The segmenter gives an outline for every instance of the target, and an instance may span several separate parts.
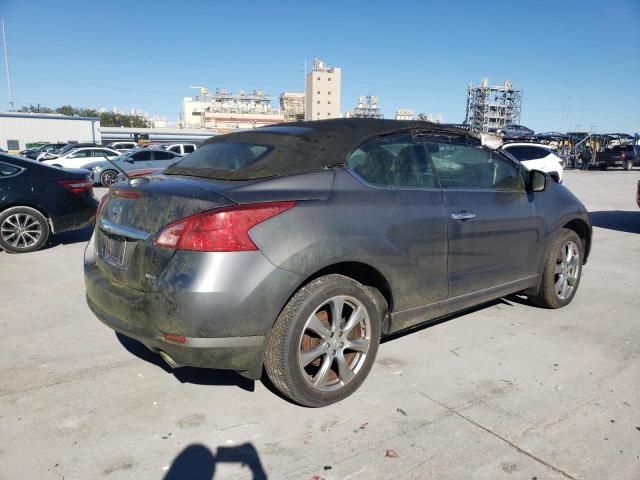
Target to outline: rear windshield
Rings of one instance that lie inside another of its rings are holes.
[[[167,174],[198,176],[226,180],[242,180],[254,177],[253,172],[254,168],[250,168],[266,160],[273,147],[266,145],[243,143],[207,143],[163,172]]]

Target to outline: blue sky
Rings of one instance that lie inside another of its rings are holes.
[[[341,109],[347,111],[361,94],[376,94],[387,118],[400,106],[427,113],[442,113],[446,122],[461,122],[464,117],[467,84],[488,76],[492,84],[509,79],[523,90],[522,123],[538,131],[581,129],[608,131],[640,132],[640,0],[503,2],[499,1],[323,1],[220,2],[210,1],[78,1],[0,0],[0,14],[5,18],[12,83],[16,105],[32,104],[130,108],[135,107],[176,120],[181,110],[182,97],[191,95],[190,84],[239,90],[261,89],[275,96],[284,91],[303,91],[304,58],[310,64],[316,55],[343,69]],[[4,67],[0,79],[0,111],[9,109]]]

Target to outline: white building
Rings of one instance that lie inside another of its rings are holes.
[[[284,122],[284,115],[279,111],[273,109],[271,97],[256,89],[249,93],[242,90],[237,95],[227,90],[218,89],[211,95],[206,87],[192,87],[198,89],[199,93],[194,97],[184,97],[183,104],[182,124],[186,128],[204,128],[222,132],[228,132],[240,129],[254,128]]]
[[[67,116],[56,114],[44,114],[9,112],[0,114],[0,147],[9,151],[14,152],[26,149],[28,144],[42,142],[49,143],[66,142],[73,143],[88,142],[101,143],[100,119],[96,117],[85,117]]]
[[[305,118],[308,120],[318,120],[334,118],[339,118],[341,115],[340,105],[341,87],[341,69],[337,67],[328,67],[325,62],[319,59],[315,59],[312,71],[307,74],[306,81],[306,99]]]
[[[415,111],[410,109],[402,108],[398,108],[395,113],[395,120],[415,120]]]

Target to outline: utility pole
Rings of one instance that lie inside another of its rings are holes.
[[[4,19],[3,17],[1,22],[2,26],[2,33],[4,52],[4,56],[6,73],[7,83],[8,87],[9,101],[11,107],[11,111],[15,109],[12,92],[10,77],[7,48],[6,35],[4,23]]]

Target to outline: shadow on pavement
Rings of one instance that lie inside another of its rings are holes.
[[[116,337],[125,349],[134,355],[143,360],[159,367],[168,373],[173,374],[176,379],[182,383],[188,383],[200,385],[236,386],[244,390],[252,392],[255,390],[255,381],[243,377],[237,373],[232,371],[190,367],[182,367],[174,370],[164,362],[160,356],[152,351],[139,341],[116,332]]]
[[[640,233],[640,210],[632,211],[627,211],[613,210],[611,211],[597,211],[591,212],[591,217],[593,226],[608,229],[630,233]]]
[[[231,447],[218,447],[215,456],[206,446],[199,444],[193,444],[186,447],[173,461],[163,480],[180,480],[184,479],[195,480],[214,480],[216,471],[216,465],[223,463],[237,463],[249,469],[254,480],[266,480],[267,476],[262,465],[257,451],[251,443],[246,443],[242,445]]]

